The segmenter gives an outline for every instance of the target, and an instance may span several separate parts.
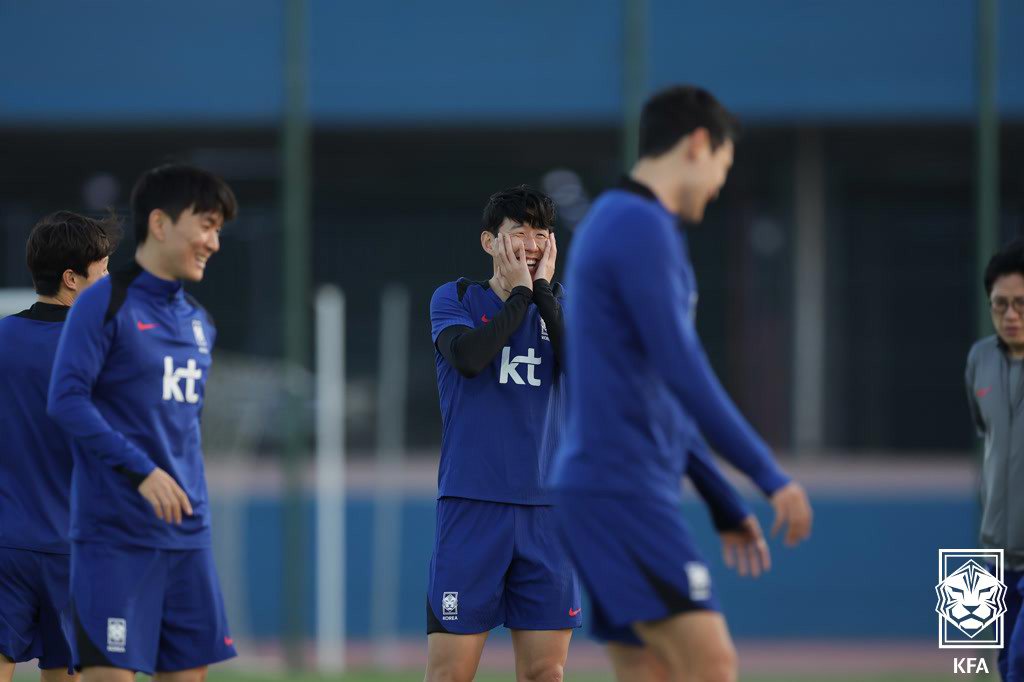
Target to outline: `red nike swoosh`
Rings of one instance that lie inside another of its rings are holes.
[[[569,611],[569,616],[572,617],[576,617],[580,613],[582,609],[580,608],[574,610],[570,608]]]
[[[229,637],[224,637],[224,644],[227,646],[232,646],[233,644],[233,639]]]
[[[147,331],[157,327],[158,325],[154,323],[144,323],[140,321],[137,321],[137,326],[138,330],[143,331]]]
[[[975,392],[978,398],[983,398],[990,393],[991,389],[990,386],[986,388],[979,389]]]
[[[485,324],[490,322],[490,320],[487,316],[486,314],[483,314],[481,318],[481,319]]]

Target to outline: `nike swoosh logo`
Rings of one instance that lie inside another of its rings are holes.
[[[990,393],[991,389],[990,386],[986,388],[979,389],[975,392],[978,398],[983,398]]]
[[[582,609],[580,608],[574,610],[570,608],[569,611],[569,616],[571,617],[575,617],[580,614],[580,613]]]
[[[490,320],[487,316],[486,314],[483,314],[481,318],[482,322],[486,323],[485,324],[490,322]]]
[[[137,329],[141,331],[147,331],[156,328],[158,325],[154,323],[144,323],[140,321],[137,321]]]

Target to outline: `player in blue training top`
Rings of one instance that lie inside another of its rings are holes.
[[[175,682],[201,682],[209,664],[235,656],[212,556],[209,507],[200,439],[200,416],[216,331],[207,312],[183,290],[183,281],[200,281],[209,260],[219,249],[222,224],[234,217],[238,208],[232,191],[222,180],[198,168],[167,164],[144,173],[133,188],[131,203],[137,246],[134,266],[109,276],[80,296],[71,310],[59,345],[50,386],[48,413],[73,439],[74,464],[71,501],[71,598],[74,621],[73,657],[86,682],[130,682],[136,670]]]
[[[27,262],[39,300],[27,310],[0,320],[0,556],[0,682],[11,682],[16,663],[38,659],[43,682],[70,681],[71,653],[61,622],[68,604],[69,552],[68,534],[72,457],[69,442],[46,414],[47,389],[60,334],[70,306],[80,293],[106,275],[109,258],[119,242],[121,230],[117,219],[95,220],[65,210],[44,217],[32,228],[27,245]]]
[[[582,621],[577,580],[551,522],[551,496],[545,489],[549,458],[560,433],[562,314],[562,287],[552,283],[557,252],[553,230],[555,207],[548,197],[524,185],[494,194],[485,206],[481,246],[492,257],[493,278],[482,282],[461,279],[441,286],[432,297],[431,320],[443,426],[435,540],[427,597],[428,641],[427,680],[473,680],[488,631],[503,624],[512,630],[518,680],[561,679],[572,630]],[[753,516],[704,453],[694,459],[691,476],[710,506],[727,552],[754,573],[767,566],[767,551]]]
[[[733,159],[734,119],[709,93],[693,87],[676,87],[655,95],[644,106],[640,126],[640,159],[622,186],[601,196],[577,231],[569,257],[566,346],[569,405],[566,432],[554,466],[553,485],[558,491],[557,516],[564,540],[599,615],[609,629],[631,628],[674,680],[730,681],[737,677],[736,653],[717,605],[710,576],[679,513],[679,477],[686,468],[684,443],[704,438],[770,496],[776,515],[774,531],[786,525],[786,544],[793,545],[810,535],[811,510],[804,490],[781,471],[768,448],[733,406],[709,365],[693,324],[697,289],[680,220],[699,224],[707,204],[721,189]],[[620,679],[644,679],[624,672],[628,662],[615,659],[620,650],[608,648]]]

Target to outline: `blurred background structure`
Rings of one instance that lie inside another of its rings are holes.
[[[126,213],[130,187],[141,170],[168,159],[189,160],[228,179],[242,206],[202,284],[190,288],[218,320],[218,347],[204,420],[219,562],[235,632],[252,661],[304,661],[324,609],[340,612],[352,662],[415,666],[423,649],[424,588],[433,531],[433,498],[440,427],[427,309],[434,288],[459,276],[487,278],[491,264],[479,248],[480,210],[492,191],[523,182],[543,188],[558,201],[562,259],[592,198],[617,180],[629,158],[639,102],[657,88],[682,81],[703,85],[737,113],[745,127],[730,180],[702,226],[689,233],[700,286],[699,327],[713,364],[745,414],[809,484],[820,510],[816,538],[795,553],[777,549],[774,573],[756,584],[720,574],[726,612],[740,642],[789,641],[795,657],[812,640],[872,647],[882,640],[934,649],[933,585],[936,549],[975,543],[974,441],[964,399],[963,360],[987,313],[978,267],[992,249],[1024,228],[1024,51],[1013,40],[1024,33],[1024,3],[988,0],[946,2],[577,0],[563,2],[179,0],[173,3],[0,0],[0,289],[31,286],[24,262],[24,241],[37,218],[55,209]],[[314,290],[334,284],[345,293],[346,526],[343,593],[325,604],[316,588]],[[717,555],[717,543],[696,504],[687,510],[709,556]],[[114,260],[125,263],[134,251],[129,237]]]

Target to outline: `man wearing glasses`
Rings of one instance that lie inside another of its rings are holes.
[[[999,654],[998,665],[1003,680],[1024,680],[1024,619],[1019,619],[1024,591],[1024,495],[1020,491],[1024,485],[1024,375],[1024,240],[1019,239],[1010,243],[992,257],[985,271],[984,282],[989,298],[995,335],[976,342],[969,352],[966,369],[966,386],[971,415],[979,435],[984,438],[984,455],[981,480],[982,518],[980,538],[983,548],[1004,549],[1006,596],[1005,632],[1009,643]]]

